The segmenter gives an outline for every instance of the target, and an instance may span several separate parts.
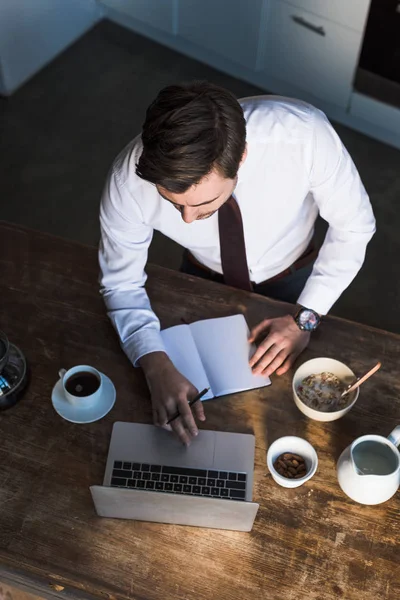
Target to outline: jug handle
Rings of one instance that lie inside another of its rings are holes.
[[[400,425],[399,425],[392,431],[388,437],[389,441],[391,441],[395,446],[399,446],[400,444]]]

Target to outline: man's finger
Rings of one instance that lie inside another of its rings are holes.
[[[274,345],[266,352],[252,369],[253,374],[258,375],[264,374],[263,372],[273,361],[276,357],[281,351],[281,347]]]
[[[279,369],[277,369],[276,374],[279,376],[285,374],[291,367],[294,363],[296,359],[298,354],[295,353],[291,353],[287,358]]]
[[[192,436],[196,436],[198,433],[198,429],[194,419],[193,414],[190,407],[186,397],[181,396],[178,400],[178,410],[184,425],[189,432]]]
[[[287,357],[287,351],[285,350],[281,350],[277,355],[275,358],[261,373],[262,376],[268,377],[274,373],[285,361]]]
[[[276,341],[276,334],[271,335],[266,337],[260,344],[251,358],[250,357],[249,363],[250,367],[254,367],[258,362],[266,353],[268,351],[273,347]]]
[[[184,427],[180,416],[178,418],[173,421],[172,420],[171,427],[173,431],[178,437],[181,441],[181,442],[187,446],[190,444],[191,438],[188,431]]]
[[[164,408],[160,407],[159,409],[153,409],[153,421],[154,425],[162,428],[168,431],[172,431],[171,426],[167,424],[167,414]]]
[[[153,408],[153,421],[156,426],[161,426],[161,427],[165,425],[167,421],[167,414],[165,408],[161,406],[156,407],[158,408]]]
[[[194,403],[191,408],[197,419],[201,421],[205,421],[206,419],[203,404],[201,400],[199,400]]]
[[[172,431],[171,425],[167,424],[168,419],[168,415],[164,407],[159,405],[158,410],[158,425],[162,428],[168,431]]]
[[[249,339],[248,340],[250,343],[254,342],[257,337],[268,327],[269,327],[272,321],[272,319],[265,319],[256,326],[251,330]]]

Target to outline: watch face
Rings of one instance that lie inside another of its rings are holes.
[[[306,331],[313,331],[318,327],[320,320],[318,316],[314,311],[308,309],[304,309],[299,312],[297,320],[298,324],[300,328]]]

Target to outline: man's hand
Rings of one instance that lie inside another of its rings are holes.
[[[300,330],[291,315],[285,315],[287,316],[264,320],[251,331],[250,335],[249,342],[254,342],[266,333],[266,337],[261,342],[249,363],[252,368],[253,373],[259,375],[269,376],[275,372],[279,375],[286,373],[293,364],[298,355],[302,352],[309,343],[310,333]]]
[[[194,416],[201,421],[206,420],[201,400],[195,403],[191,409],[187,403],[199,392],[176,368],[164,352],[155,352],[143,356],[139,362],[144,371],[151,395],[154,424],[173,431],[185,445],[189,445],[192,438],[198,434],[198,430]],[[178,411],[181,416],[177,418],[168,426],[167,421]]]

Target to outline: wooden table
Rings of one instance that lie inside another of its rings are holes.
[[[0,581],[26,586],[43,596],[95,597],[104,599],[127,598],[138,600],[264,599],[269,600],[378,600],[400,598],[400,574],[397,544],[400,526],[399,494],[381,506],[369,507],[351,502],[337,484],[335,465],[340,452],[358,436],[366,433],[388,434],[400,420],[400,336],[331,317],[326,319],[300,360],[323,355],[341,359],[359,373],[381,358],[384,368],[364,386],[354,409],[340,421],[323,424],[306,419],[295,406],[291,394],[291,373],[273,380],[272,387],[206,403],[207,428],[238,432],[254,432],[256,441],[254,500],[261,505],[251,534],[139,522],[100,519],[95,515],[89,491],[90,484],[101,484],[112,426],[116,420],[151,422],[149,396],[141,370],[132,368],[120,348],[98,292],[96,249],[4,224],[0,226],[0,327],[25,353],[32,371],[30,388],[19,405],[0,414]],[[149,265],[148,293],[164,327],[197,319],[243,313],[252,326],[264,317],[285,314],[285,304]],[[50,396],[59,368],[81,363],[92,364],[112,378],[117,388],[117,402],[106,418],[91,425],[75,425],[62,420],[51,407]],[[276,486],[266,468],[266,449],[275,439],[289,433],[307,438],[318,451],[319,467],[313,479],[293,491]]]

